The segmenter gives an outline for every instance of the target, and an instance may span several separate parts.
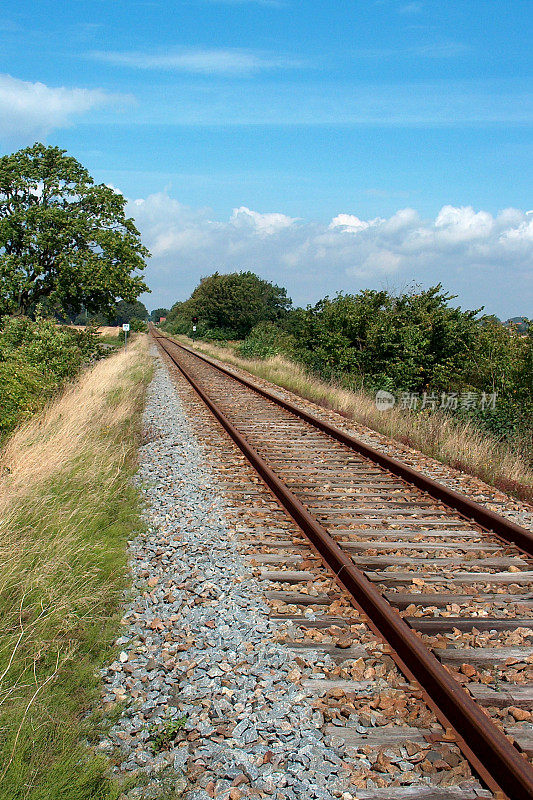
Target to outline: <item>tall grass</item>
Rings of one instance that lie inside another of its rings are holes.
[[[459,421],[438,411],[429,413],[412,413],[396,408],[385,412],[377,410],[373,397],[363,392],[351,391],[317,378],[299,364],[279,355],[262,360],[240,358],[231,347],[223,347],[204,342],[193,342],[185,337],[177,337],[208,355],[235,366],[280,386],[292,392],[413,448],[452,467],[479,478],[494,486],[531,502],[533,498],[533,472],[527,460],[491,435],[481,431],[467,421]]]
[[[99,690],[98,669],[110,655],[119,624],[118,611],[127,582],[126,543],[140,526],[138,497],[129,480],[134,469],[145,389],[152,370],[145,337],[139,337],[126,354],[122,351],[95,365],[43,412],[32,419],[9,439],[0,456],[0,612],[1,616],[0,669],[0,798],[37,800],[115,798],[120,792],[105,778],[105,763],[84,746],[81,738],[94,736],[95,716],[83,715],[94,706]]]

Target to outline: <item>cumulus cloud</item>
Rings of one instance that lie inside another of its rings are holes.
[[[280,213],[260,213],[243,206],[235,210],[234,208],[230,221],[237,228],[252,230],[256,232],[259,236],[264,237],[277,233],[292,226],[297,220]]]
[[[5,74],[0,74],[0,137],[7,140],[24,140],[45,135],[52,130],[70,125],[74,118],[96,108],[112,104],[121,103],[128,99],[123,96],[109,94],[101,90],[59,87],[50,87],[43,83],[24,81]]]
[[[434,219],[423,220],[413,208],[402,208],[388,218],[365,219],[350,213],[339,213],[328,224],[293,218],[279,212],[262,213],[245,207],[236,208],[226,220],[215,219],[208,209],[193,209],[162,193],[129,203],[129,209],[153,255],[147,275],[157,297],[166,288],[165,301],[187,296],[201,277],[218,269],[222,271],[252,269],[269,279],[287,286],[297,302],[309,302],[335,290],[356,291],[363,286],[394,282],[401,285],[414,279],[426,284],[452,278],[450,288],[464,276],[475,274],[478,281],[483,279],[483,271],[498,274],[528,275],[533,264],[533,218],[518,209],[506,209],[495,215],[468,207],[443,206]]]
[[[490,234],[494,225],[494,220],[491,214],[481,211],[476,213],[472,207],[464,207],[458,208],[448,205],[442,208],[435,221],[436,236],[439,241],[453,245],[486,239]]]
[[[362,220],[356,216],[351,214],[342,213],[333,218],[329,225],[329,229],[332,230],[339,229],[351,233],[357,233],[370,227],[371,225],[376,224],[379,220],[377,219],[369,221]]]

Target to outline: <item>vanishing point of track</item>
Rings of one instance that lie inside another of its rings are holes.
[[[526,756],[533,754],[533,736],[528,728],[506,726],[500,718],[502,708],[529,708],[533,699],[533,682],[501,683],[501,673],[510,664],[532,666],[532,646],[505,646],[441,647],[451,632],[496,631],[502,634],[533,627],[530,560],[533,555],[533,535],[528,531],[378,451],[271,392],[263,389],[152,329],[153,336],[235,442],[350,597],[392,649],[394,659],[406,677],[419,683],[426,701],[448,733],[453,730],[454,739],[475,772],[496,797],[533,798],[533,770]],[[299,557],[267,557],[267,564],[280,564],[281,569],[264,573],[270,579],[293,585],[306,579],[307,572],[293,569]],[[458,681],[456,673],[464,664],[495,671],[495,683]]]

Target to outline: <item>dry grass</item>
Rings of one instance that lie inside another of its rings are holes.
[[[240,358],[229,348],[186,340],[188,344],[217,359],[236,366],[329,409],[411,447],[452,467],[461,470],[524,500],[533,501],[533,473],[526,459],[486,433],[481,432],[469,423],[455,420],[439,412],[415,414],[395,408],[386,412],[378,411],[372,397],[362,392],[350,391],[318,379],[301,366],[281,356],[272,357],[263,361]]]
[[[34,490],[37,484],[45,483],[51,474],[64,467],[79,456],[87,442],[97,440],[99,444],[98,450],[106,444],[100,440],[101,431],[127,421],[138,405],[137,393],[125,391],[125,386],[129,386],[132,376],[138,376],[139,368],[147,365],[146,337],[139,337],[133,346],[97,363],[94,367],[83,374],[80,379],[66,389],[60,397],[38,416],[17,430],[3,448],[0,458],[0,518],[4,516],[5,507],[13,504],[16,498]],[[94,453],[98,459],[102,453]],[[115,400],[120,395],[119,403]]]
[[[108,654],[117,626],[116,615],[126,583],[126,540],[139,526],[139,502],[129,480],[134,467],[145,388],[152,370],[145,337],[139,337],[131,347],[97,363],[48,408],[17,431],[2,450],[0,461],[0,611],[2,615],[2,637],[0,647],[0,713],[2,728],[0,739],[0,798],[11,798],[97,798],[117,796],[103,776],[103,763],[87,758],[77,739],[89,731],[79,716],[92,705],[97,690],[96,669]]]
[[[96,333],[100,336],[105,337],[114,337],[118,336],[121,326],[98,326],[96,329]],[[69,327],[82,331],[87,330],[90,326],[80,325],[69,325]]]

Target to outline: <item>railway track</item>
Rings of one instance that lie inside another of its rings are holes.
[[[355,643],[357,623],[362,619],[376,642],[386,642],[386,652],[400,670],[409,690],[397,683],[390,691],[407,693],[410,704],[426,703],[439,723],[428,729],[386,724],[365,735],[350,725],[349,713],[343,726],[333,714],[331,732],[352,746],[364,741],[382,752],[400,741],[432,741],[445,748],[458,747],[487,791],[486,797],[533,798],[533,728],[530,711],[533,698],[533,594],[531,590],[533,539],[531,533],[399,463],[375,451],[268,391],[257,388],[218,364],[152,331],[155,339],[231,437],[304,535],[279,528],[266,530],[263,538],[249,542],[251,564],[264,584],[279,621],[305,633],[303,642],[291,641],[288,646],[307,653],[310,646],[342,662],[361,659],[365,647]],[[362,680],[325,678],[321,688],[328,693],[364,697],[369,688]],[[316,640],[316,631],[330,632],[336,626],[349,637],[340,648],[334,634]],[[324,564],[334,571],[338,589],[331,591],[331,573],[324,572]],[[346,618],[347,599],[361,614]],[[427,795],[441,798],[462,796],[454,793]],[[327,610],[327,614],[308,613],[308,608]],[[473,787],[470,796],[484,796]],[[334,613],[338,602],[344,614]]]

